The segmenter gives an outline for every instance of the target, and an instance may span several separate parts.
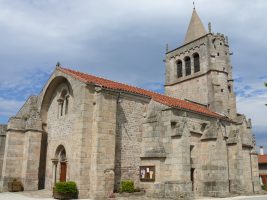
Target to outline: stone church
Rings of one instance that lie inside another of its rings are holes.
[[[187,198],[191,199],[195,196],[216,196],[221,197],[233,194],[252,193],[260,190],[257,156],[255,149],[255,140],[252,134],[251,123],[245,116],[237,113],[235,95],[233,89],[233,81],[228,38],[222,34],[212,33],[210,23],[207,32],[204,27],[194,8],[184,43],[180,47],[166,52],[165,94],[161,94],[65,68],[58,65],[38,96],[31,96],[25,103],[15,116],[10,118],[7,125],[0,125],[0,191],[7,191],[8,182],[17,179],[22,181],[25,190],[52,189],[56,181],[75,181],[78,186],[80,198],[102,199],[111,193],[120,189],[121,180],[133,180],[136,187],[144,188],[148,196],[163,198]]]

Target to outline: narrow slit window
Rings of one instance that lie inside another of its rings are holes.
[[[69,114],[68,113],[68,106],[69,102],[68,98],[66,98],[65,103],[65,115]]]
[[[60,116],[64,115],[63,114],[63,101],[60,105]]]
[[[228,85],[228,90],[230,94],[232,92],[231,85]]]

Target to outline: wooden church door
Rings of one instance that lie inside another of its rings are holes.
[[[60,182],[66,182],[66,175],[67,167],[66,162],[61,162],[60,165],[61,166],[60,169]]]

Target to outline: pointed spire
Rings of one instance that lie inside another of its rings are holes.
[[[188,43],[194,40],[207,34],[207,33],[204,27],[202,22],[197,13],[195,8],[194,7],[191,19],[187,32],[185,39],[185,40],[184,44]]]

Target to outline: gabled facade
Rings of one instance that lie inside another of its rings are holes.
[[[0,186],[1,191],[6,191],[9,182],[15,178],[21,180],[26,190],[51,189],[56,182],[70,180],[78,182],[79,196],[83,198],[104,199],[113,192],[119,190],[121,181],[127,179],[133,180],[136,187],[144,188],[149,196],[161,198],[171,198],[192,199],[194,195],[201,196],[227,196],[233,193],[251,193],[260,190],[257,156],[255,152],[255,142],[252,136],[250,122],[242,115],[236,115],[234,93],[228,90],[228,86],[232,84],[228,44],[224,36],[207,33],[194,10],[184,45],[177,49],[167,53],[165,96],[160,94],[57,66],[55,70],[39,95],[30,97],[25,104],[15,116],[11,117],[4,132],[6,135],[2,166]],[[183,75],[189,72],[189,62],[187,57],[189,57],[191,74]],[[182,70],[177,70],[180,65]]]

